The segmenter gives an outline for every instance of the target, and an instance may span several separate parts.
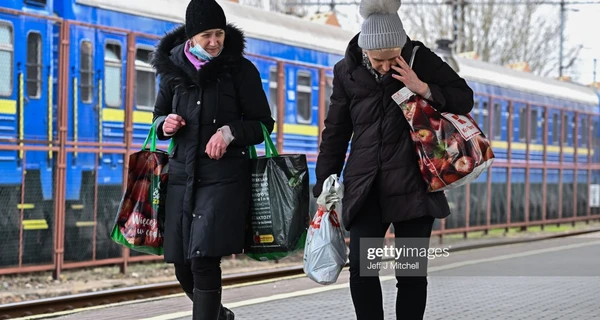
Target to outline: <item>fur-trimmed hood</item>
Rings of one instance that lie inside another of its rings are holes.
[[[196,70],[193,66],[187,59],[184,52],[185,42],[188,40],[185,34],[185,26],[180,26],[168,33],[162,38],[157,46],[153,56],[152,63],[157,72],[161,77],[161,81],[170,81],[175,80],[182,83],[187,87],[194,85],[201,86],[214,82],[224,73],[235,73],[240,61],[243,57],[245,46],[245,38],[243,32],[235,26],[228,24],[225,30],[225,34],[224,47],[220,55],[203,65],[200,70]]]

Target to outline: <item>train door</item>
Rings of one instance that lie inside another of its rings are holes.
[[[27,18],[21,26],[25,27],[21,34],[25,37],[24,41],[20,41],[21,50],[24,54],[16,55],[19,99],[18,107],[19,127],[19,137],[27,141],[43,141],[47,144],[52,135],[53,108],[52,95],[52,70],[53,53],[52,24],[46,20]],[[26,171],[24,183],[24,201],[23,226],[24,232],[23,257],[34,258],[36,263],[44,262],[51,263],[53,252],[53,232],[54,212],[52,202],[52,190],[53,178],[50,160],[52,153],[48,151],[28,151],[19,153],[20,164]],[[24,263],[32,262],[24,259]]]
[[[151,64],[152,53],[155,40],[138,37],[136,40],[137,44],[135,52],[135,57],[134,76],[135,86],[133,114],[133,121],[132,144],[143,144],[152,125],[153,112],[156,97],[157,87],[156,74]],[[166,141],[160,141],[160,149],[167,150],[168,146]],[[138,256],[147,254],[135,251],[130,251],[130,256]]]
[[[94,78],[96,73],[94,59],[96,38],[94,29],[88,27],[73,25],[70,31],[70,60],[69,95],[68,140],[77,143],[87,143],[97,141],[98,132],[98,123],[96,115],[98,111],[98,98]],[[68,169],[66,175],[67,184],[66,193],[65,220],[65,261],[80,261],[93,259],[93,243],[95,223],[94,203],[95,197],[94,182],[96,165],[96,154],[87,152],[67,152],[67,159]]]
[[[95,64],[101,67],[96,78],[98,91],[98,140],[101,144],[106,143],[124,143],[124,119],[126,66],[127,40],[125,35],[112,33],[101,30],[96,31]],[[97,182],[98,186],[97,236],[96,245],[98,249],[96,253],[96,259],[112,258],[120,256],[122,251],[120,247],[113,242],[106,236],[110,233],[114,220],[114,214],[118,208],[122,193],[124,154],[102,150],[99,157],[100,161],[98,171]]]
[[[0,216],[0,244],[0,266],[18,265],[19,261],[20,210],[21,190],[22,171],[17,169],[17,164],[19,153],[13,150],[0,150],[0,172],[2,172],[2,179],[0,183],[0,192],[5,210]],[[15,142],[8,142],[17,138],[18,132],[17,101],[17,93],[15,64],[15,34],[21,34],[19,28],[15,30],[14,17],[0,13],[0,141],[1,145],[15,146]]]

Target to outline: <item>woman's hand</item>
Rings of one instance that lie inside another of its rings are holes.
[[[398,66],[393,66],[391,67],[400,74],[391,74],[394,78],[404,83],[405,86],[413,92],[422,96],[422,98],[426,96],[429,89],[428,85],[419,79],[415,72],[414,72],[401,56],[396,58],[396,62],[398,63]]]
[[[162,129],[165,134],[170,136],[175,134],[182,126],[185,126],[185,120],[180,116],[176,114],[169,114],[163,123]]]
[[[219,160],[224,154],[228,145],[225,140],[221,131],[219,130],[213,135],[207,144],[205,151],[211,159]]]

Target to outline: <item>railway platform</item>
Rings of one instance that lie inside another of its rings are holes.
[[[600,232],[575,236],[454,252],[445,258],[429,260],[428,277],[428,303],[424,319],[600,319]],[[224,288],[223,303],[235,312],[235,319],[278,319],[355,319],[348,283],[349,272],[345,268],[336,284],[326,286],[318,285],[303,275],[232,286]],[[191,302],[185,295],[179,295],[85,309],[69,314],[56,314],[51,318],[88,320],[115,319],[186,320],[191,319]],[[381,281],[384,294],[384,307],[386,319],[395,319],[395,280],[393,270],[381,271]]]

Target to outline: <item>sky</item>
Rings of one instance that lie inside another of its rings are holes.
[[[568,5],[566,13],[567,17],[565,27],[565,53],[569,48],[582,45],[583,47],[579,55],[572,68],[564,71],[564,75],[571,76],[572,81],[588,85],[593,82],[594,58],[598,59],[596,70],[597,70],[596,82],[600,82],[600,0],[566,0],[566,2],[594,2],[591,4],[578,4]],[[358,7],[353,5],[338,6],[338,19],[344,28],[356,31],[360,30],[360,18],[358,14]],[[549,5],[544,7],[542,12],[552,18],[556,19],[556,23],[559,23],[559,5]],[[558,77],[558,69],[550,76]],[[320,8],[325,11],[328,7],[324,6]],[[556,48],[557,56],[560,48]],[[317,7],[310,7],[316,11]],[[563,65],[569,62],[564,60]],[[547,0],[557,2],[560,0]],[[329,1],[321,0],[325,3]]]
[[[594,68],[593,59],[598,59],[596,70],[597,70],[596,82],[600,82],[600,52],[600,0],[596,4],[580,5],[571,5],[567,7],[570,9],[577,9],[577,12],[567,11],[568,18],[567,19],[565,34],[568,42],[573,45],[583,45],[583,49],[580,53],[575,70],[578,74],[577,81],[586,85],[593,81],[593,72]]]

